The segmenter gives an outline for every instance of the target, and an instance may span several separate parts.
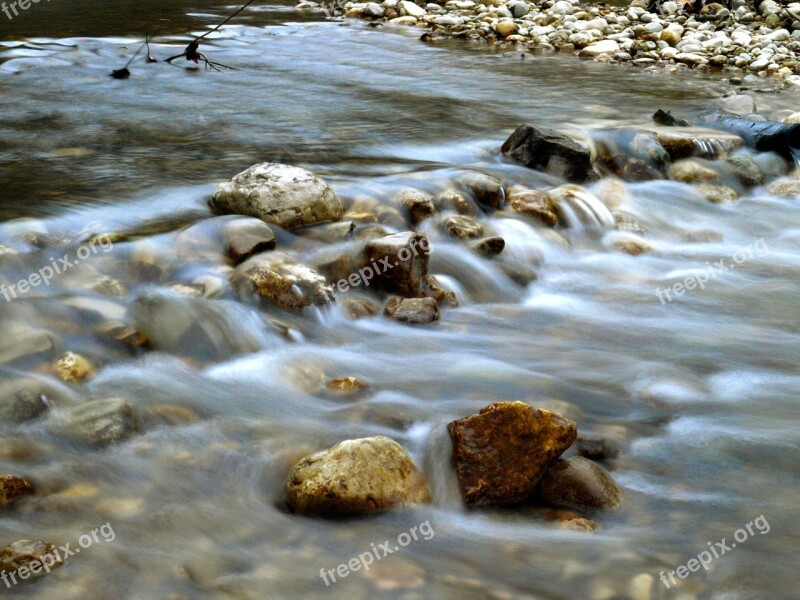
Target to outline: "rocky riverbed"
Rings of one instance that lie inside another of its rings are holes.
[[[723,69],[735,82],[749,75],[775,78],[788,84],[800,85],[800,3],[781,4],[773,0],[756,0],[756,7],[744,0],[733,0],[729,7],[709,2],[695,12],[692,6],[670,0],[654,3],[636,0],[625,6],[583,3],[578,0],[548,0],[536,2],[521,0],[454,0],[425,3],[406,0],[386,0],[382,2],[301,2],[297,8],[322,8],[328,14],[363,18],[377,24],[383,22],[426,29],[420,39],[430,43],[442,38],[458,38],[510,47],[520,45],[541,52],[564,52],[601,62],[628,63],[651,69]]]

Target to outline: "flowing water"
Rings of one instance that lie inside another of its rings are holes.
[[[2,423],[1,469],[37,482],[39,495],[1,514],[2,540],[39,539],[66,544],[106,522],[114,526],[114,542],[99,541],[49,576],[2,592],[25,598],[510,598],[586,599],[797,598],[795,560],[800,472],[797,396],[800,211],[794,198],[773,197],[757,187],[732,204],[709,204],[687,185],[663,181],[589,187],[608,205],[637,220],[653,250],[635,257],[612,250],[615,234],[586,203],[574,202],[570,228],[548,231],[506,215],[483,219],[505,241],[507,259],[535,270],[538,280],[523,287],[497,266],[423,225],[435,243],[430,270],[457,293],[461,305],[432,325],[413,329],[379,317],[350,321],[335,307],[299,315],[274,312],[285,328],[277,332],[247,303],[186,297],[165,288],[226,274],[223,258],[205,252],[217,226],[207,204],[213,185],[258,162],[277,161],[307,167],[327,179],[346,202],[364,194],[384,200],[405,184],[436,190],[468,168],[541,189],[555,183],[551,177],[499,161],[494,151],[516,125],[528,121],[586,138],[593,127],[645,125],[659,106],[685,116],[710,107],[728,87],[719,77],[697,74],[657,75],[554,55],[506,53],[454,42],[421,43],[418,30],[332,21],[276,3],[259,3],[203,46],[211,58],[239,69],[222,73],[135,62],[130,80],[112,80],[107,73],[124,65],[146,32],[156,36],[151,52],[163,60],[233,8],[206,2],[76,3],[52,0],[1,24],[0,69],[0,245],[24,253],[3,259],[1,281],[16,282],[101,231],[125,232],[128,240],[101,247],[66,273],[10,302],[0,299],[0,375],[5,383],[32,379],[49,388],[50,413],[22,424]],[[609,468],[625,493],[620,511],[595,515],[597,533],[565,531],[544,520],[538,509],[468,511],[462,507],[449,459],[448,423],[494,401],[521,400],[566,414],[584,431],[616,440],[623,450]],[[299,457],[347,438],[387,434],[406,446],[428,475],[436,502],[367,519],[317,520],[288,514],[280,494],[288,469]],[[167,404],[192,410],[200,418],[178,427],[153,425],[124,444],[89,452],[50,433],[64,408],[85,398],[122,397],[141,409]],[[327,587],[319,569],[331,569],[425,521],[434,533]],[[658,581],[659,572],[672,570],[761,516],[770,524],[669,590]],[[57,383],[47,364],[65,348],[82,353],[100,366],[97,376],[81,386]],[[145,352],[108,339],[143,311],[163,351]],[[356,401],[329,396],[323,381],[345,375],[367,380],[371,391]],[[793,95],[772,92],[766,81],[756,99],[763,114],[792,108]],[[186,347],[179,335],[189,322],[215,323],[203,347]],[[703,287],[661,301],[655,290],[708,275]],[[102,275],[112,275],[125,288],[109,298],[90,291]],[[313,250],[308,238],[284,235],[278,245]],[[734,269],[709,271],[721,259]]]

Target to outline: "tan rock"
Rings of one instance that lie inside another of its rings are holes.
[[[390,438],[380,436],[344,441],[326,450],[307,456],[295,465],[286,485],[287,502],[291,510],[300,514],[329,516],[373,514],[409,504],[430,502],[431,495],[425,478],[402,446]]]
[[[94,376],[95,372],[95,368],[89,360],[82,356],[68,351],[53,364],[53,368],[59,378],[68,383],[79,383]]]
[[[385,314],[395,320],[408,324],[427,324],[440,319],[440,314],[436,300],[432,298],[407,298],[393,297],[389,299],[385,308]]]
[[[256,256],[241,264],[235,271],[230,281],[240,294],[254,293],[284,308],[291,309],[300,309],[313,305],[322,305],[333,300],[333,290],[322,275],[313,269],[298,262],[288,254],[277,252],[272,252]]]
[[[514,186],[509,190],[508,203],[512,210],[524,214],[534,217],[549,227],[553,227],[558,224],[558,217],[554,205],[545,191],[530,189],[519,186]]]
[[[57,550],[55,545],[40,541],[20,540],[6,546],[0,550],[0,572],[4,572],[15,577],[19,576],[18,570],[25,568],[32,579],[49,573],[51,569],[58,568],[63,564],[63,560]],[[34,570],[29,570],[34,562],[38,563]],[[43,565],[48,565],[44,570]]]
[[[471,217],[463,215],[451,215],[442,219],[439,223],[439,227],[450,236],[459,239],[473,239],[483,236],[484,229],[480,222]]]
[[[395,201],[407,214],[412,225],[418,224],[435,213],[435,208],[433,196],[423,191],[411,188],[406,188],[397,193],[395,197]]]
[[[329,380],[326,385],[328,391],[337,396],[353,396],[364,392],[369,389],[369,384],[365,381],[359,379],[351,376],[349,377],[342,377]]]

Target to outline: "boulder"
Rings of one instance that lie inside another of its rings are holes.
[[[128,402],[119,398],[104,399],[89,401],[70,409],[66,414],[64,422],[55,432],[75,442],[101,447],[121,442],[141,431],[142,427],[141,421],[135,408]]]
[[[423,278],[427,274],[430,248],[429,239],[425,235],[409,231],[380,237],[367,242],[364,249],[366,260],[371,263],[375,274],[372,281],[381,290],[407,297],[414,297],[419,295]]]
[[[422,298],[401,298],[396,296],[389,299],[385,308],[385,314],[395,320],[408,324],[428,324],[441,318],[435,298],[426,297]]]
[[[0,476],[0,508],[6,507],[22,496],[30,495],[34,493],[34,487],[27,481],[21,478],[9,475]]]
[[[227,222],[222,228],[225,254],[237,265],[256,254],[275,249],[276,244],[276,238],[269,226],[260,219],[252,218],[242,218]]]
[[[241,295],[254,292],[258,296],[273,302],[279,306],[289,309],[302,309],[308,306],[325,304],[333,299],[333,290],[322,275],[313,269],[298,262],[286,253],[272,252],[254,257],[243,263],[234,271],[231,280],[233,286]]]
[[[565,459],[560,459],[549,469],[542,479],[538,491],[539,498],[549,504],[577,509],[608,510],[618,507],[620,500],[620,491],[616,484],[608,473],[596,463],[584,457],[573,457]]]
[[[311,172],[301,168],[277,163],[262,163],[251,167],[235,176],[231,181],[219,184],[212,197],[212,207],[224,213],[251,216],[287,229],[342,219],[343,213],[342,204],[328,184]]]
[[[290,509],[301,514],[330,516],[371,514],[410,504],[430,502],[431,496],[426,479],[402,446],[387,436],[345,440],[329,449],[305,457],[295,465],[286,485],[287,502]]]
[[[540,129],[524,123],[516,129],[501,147],[501,152],[509,158],[530,168],[546,171],[569,181],[580,183],[597,178],[593,168],[589,151],[570,138],[554,130]]]
[[[522,402],[501,402],[488,405],[475,415],[451,422],[448,426],[453,446],[453,462],[464,501],[467,505],[506,505],[522,502],[532,494],[546,470],[575,440],[577,432],[576,424],[556,413],[534,408]]]

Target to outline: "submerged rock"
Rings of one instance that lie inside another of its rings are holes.
[[[577,432],[576,424],[556,413],[534,408],[522,402],[501,402],[488,405],[477,414],[451,422],[448,426],[453,445],[453,461],[464,501],[468,505],[514,504],[526,500],[533,492],[549,465],[561,455],[575,440]]]
[[[311,172],[301,168],[277,163],[262,163],[251,167],[235,176],[231,181],[220,184],[212,196],[212,206],[224,213],[247,215],[289,229],[330,221],[337,221],[343,217],[343,206],[330,186]]]
[[[549,227],[555,227],[558,223],[558,217],[556,213],[555,206],[545,191],[530,189],[519,186],[514,186],[509,190],[508,203],[512,210],[535,218]]]
[[[411,188],[407,188],[400,191],[395,197],[395,202],[404,209],[407,214],[412,225],[418,224],[435,213],[436,209],[434,203],[433,196],[425,192]]]
[[[380,237],[367,242],[364,252],[367,260],[372,263],[372,269],[375,274],[373,281],[378,289],[408,297],[413,297],[419,295],[421,288],[423,277],[427,274],[430,248],[429,239],[424,235],[409,231]]]
[[[397,507],[418,503],[430,502],[431,496],[426,479],[400,444],[387,437],[379,436],[344,441],[326,450],[307,456],[295,465],[286,485],[287,502],[291,510],[300,514],[332,516],[343,515],[362,515],[382,512]]]
[[[439,223],[439,227],[447,233],[448,235],[457,239],[472,239],[477,238],[483,235],[484,229],[480,222],[471,217],[462,215],[451,215],[442,219]]]
[[[238,264],[256,254],[274,249],[276,245],[276,239],[274,233],[267,224],[257,218],[236,219],[225,224],[222,229],[225,252],[234,264]]]
[[[69,410],[65,417],[65,422],[55,429],[57,433],[75,442],[101,447],[121,442],[141,431],[142,427],[140,419],[134,407],[128,402],[119,398],[110,398],[86,402]]]
[[[34,494],[34,487],[27,481],[21,478],[9,475],[0,476],[0,508],[6,507],[19,498],[28,495]]]
[[[499,236],[491,236],[482,239],[476,240],[470,243],[470,248],[479,254],[488,257],[496,256],[502,253],[505,247],[505,240]]]
[[[595,460],[614,459],[618,457],[620,450],[618,445],[614,442],[606,438],[586,436],[582,435],[578,437],[576,444],[578,454],[590,460]]]
[[[355,377],[349,376],[351,377],[344,377],[331,379],[326,383],[326,387],[329,392],[334,395],[343,397],[356,395],[365,392],[369,387],[368,383]]]
[[[49,409],[49,401],[50,387],[35,379],[6,380],[0,386],[0,422],[21,422],[36,418]]]
[[[537,493],[541,499],[549,504],[579,509],[609,510],[618,507],[620,500],[620,491],[616,484],[608,473],[596,463],[584,457],[573,457],[565,459],[560,459],[549,469],[542,479]]]
[[[24,568],[24,579],[40,577],[48,573],[51,569],[59,567],[64,563],[55,545],[40,541],[24,540],[19,540],[0,549],[0,572],[5,572],[11,577],[23,579],[20,573]],[[33,570],[29,568],[33,563],[37,563]],[[42,568],[44,564],[49,565],[47,569]]]
[[[389,299],[385,308],[385,314],[395,320],[408,324],[427,324],[439,319],[440,315],[436,299],[427,297],[421,298],[407,298],[393,297]]]
[[[524,123],[516,129],[501,147],[501,152],[507,157],[532,169],[544,170],[569,181],[580,183],[596,178],[589,151],[570,138],[554,130],[540,129]]]
[[[311,268],[298,262],[288,254],[273,252],[268,254],[255,257],[241,264],[234,273],[231,280],[233,286],[241,293],[254,293],[284,308],[291,309],[300,309],[313,305],[323,305],[333,300],[333,290],[328,284],[324,276]]]

